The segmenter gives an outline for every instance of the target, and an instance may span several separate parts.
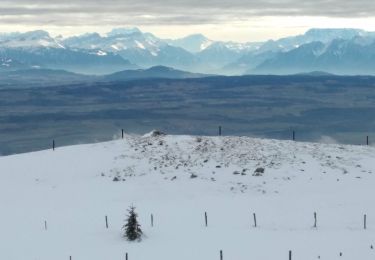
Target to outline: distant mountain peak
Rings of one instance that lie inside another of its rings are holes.
[[[168,40],[168,43],[174,46],[182,48],[192,53],[197,53],[205,49],[215,42],[211,40],[202,34],[192,34],[185,37],[173,40]]]
[[[295,74],[295,75],[304,76],[314,76],[318,77],[327,76],[335,76],[335,74],[330,73],[323,71],[313,71],[309,72],[304,72]]]
[[[364,32],[364,30],[356,28],[312,28],[305,32],[307,33],[304,34],[312,34],[316,32],[344,32],[342,31],[351,32]]]
[[[189,39],[204,40],[209,40],[205,35],[198,33],[196,34],[192,34],[182,38],[183,39]]]
[[[52,37],[50,35],[47,31],[41,30],[33,30],[35,31],[31,31],[19,34],[25,37],[29,37],[42,38],[48,38]]]
[[[86,33],[80,36],[83,37],[99,37],[100,38],[101,37],[99,33],[95,32],[90,32],[92,33]]]
[[[37,48],[41,47],[56,48],[65,48],[63,45],[59,43],[57,38],[52,38],[47,31],[40,30],[31,31],[22,33],[18,33],[4,34],[0,37],[0,44],[2,47],[15,48]]]
[[[148,71],[160,71],[158,72],[167,71],[165,72],[170,71],[177,71],[174,68],[160,65],[156,66],[154,66],[147,69],[145,70]]]
[[[304,34],[305,36],[316,37],[328,36],[332,37],[345,38],[345,39],[352,38],[356,36],[365,34],[366,33],[364,30],[351,28],[339,28],[341,29],[333,28],[313,28],[309,30]]]
[[[112,37],[112,36],[123,35],[128,35],[136,33],[141,33],[141,31],[136,27],[124,27],[120,28],[115,28],[111,30],[111,31],[107,33],[107,36]]]
[[[104,77],[108,80],[113,81],[124,81],[137,79],[156,78],[174,79],[195,78],[199,78],[208,76],[208,75],[196,73],[192,73],[187,71],[178,70],[171,67],[163,66],[154,66],[147,69],[127,70],[122,71],[111,74]]]

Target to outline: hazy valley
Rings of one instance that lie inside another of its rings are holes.
[[[142,79],[147,72],[135,73],[141,79],[127,78],[132,73],[126,73],[124,78],[112,76],[97,78],[79,78],[79,82],[47,87],[31,87],[27,84],[0,88],[0,104],[1,108],[0,121],[0,153],[7,154],[50,148],[54,138],[58,146],[108,140],[120,134],[122,128],[128,133],[144,133],[157,128],[169,133],[178,134],[218,135],[218,126],[223,126],[223,135],[243,135],[284,139],[290,139],[295,129],[297,140],[307,141],[340,142],[354,144],[364,144],[367,135],[374,136],[375,102],[375,77],[348,77],[328,75],[262,76],[241,76],[231,77],[215,76],[199,78],[164,79],[160,78]],[[160,67],[151,70],[153,76],[159,75],[154,71],[161,71],[164,78],[166,71],[176,76],[202,77],[202,75],[189,74]]]

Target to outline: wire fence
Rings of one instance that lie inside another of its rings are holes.
[[[315,230],[319,230],[320,228],[318,224],[318,216],[317,212],[313,212],[311,217],[311,221],[312,225],[306,227],[306,229]],[[252,213],[253,219],[252,217],[253,222],[248,223],[249,230],[253,228],[254,229],[260,229],[264,228],[267,229],[266,225],[259,226],[257,222],[257,217],[256,213]],[[208,212],[204,212],[202,219],[202,228],[207,230],[209,233],[209,223]],[[367,223],[368,217],[367,219],[367,214],[363,214],[362,222],[358,225],[358,229],[360,228],[365,232],[368,228]],[[108,215],[105,215],[104,218],[103,228],[108,230],[110,225],[109,224],[109,219]],[[150,227],[153,228],[155,227],[155,216],[152,212],[150,215]],[[292,250],[288,251],[283,258],[282,256],[278,259],[285,259],[292,260]],[[218,259],[224,260],[224,254],[223,250],[219,250]],[[129,258],[129,253],[125,251],[123,260],[133,260]],[[43,225],[45,231],[48,231],[47,220],[44,220]],[[375,248],[371,244],[368,249],[372,250]],[[338,256],[342,256],[344,252],[338,252]],[[69,256],[69,260],[77,260],[70,256]]]
[[[305,141],[303,140],[299,140],[297,136],[297,132],[296,130],[292,130],[290,133],[290,140],[297,141]],[[368,146],[373,144],[370,141],[370,136],[368,135],[366,136],[364,136],[362,144],[357,144],[360,145],[366,145]],[[222,126],[218,126],[217,136],[223,136],[223,128]],[[56,146],[56,139],[53,139],[52,142],[52,149],[55,150]],[[121,138],[124,139],[125,137],[125,130],[123,129],[121,129]]]

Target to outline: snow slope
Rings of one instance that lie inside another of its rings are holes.
[[[375,176],[374,147],[334,145],[233,137],[156,136],[150,134],[142,137],[126,135],[124,139],[103,143],[58,148],[54,151],[49,150],[0,158],[0,203],[2,210],[0,216],[0,249],[1,259],[14,260],[67,260],[71,255],[73,260],[125,259],[125,252],[129,253],[129,260],[141,260],[160,259],[166,260],[219,259],[219,251],[223,249],[224,259],[249,260],[288,259],[288,251],[293,249],[293,259],[374,259],[375,253],[371,246],[375,246],[375,215],[374,198]],[[141,242],[129,242],[122,238],[121,228],[128,206],[136,205],[145,236]],[[255,169],[263,166],[266,170],[262,176],[253,176]],[[313,228],[313,211],[318,215],[317,229]],[[363,230],[363,214],[367,214],[367,229]],[[257,215],[258,227],[253,227],[253,212]],[[204,211],[208,213],[208,228],[204,223]],[[105,215],[109,215],[109,228],[105,229]],[[150,226],[150,213],[154,215],[154,227]],[[46,219],[47,231],[43,228]]]

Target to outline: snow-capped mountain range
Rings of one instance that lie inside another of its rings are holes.
[[[138,28],[117,28],[105,34],[89,33],[67,38],[61,36],[53,37],[46,31],[35,31],[23,33],[8,33],[0,34],[0,70],[12,70],[33,68],[54,69],[63,69],[79,73],[102,74],[137,68],[145,68],[161,65],[194,72],[225,74],[285,74],[306,72],[316,70],[340,74],[375,74],[374,58],[375,48],[375,33],[357,29],[312,29],[301,35],[263,42],[255,42],[243,43],[215,41],[208,38],[201,34],[195,34],[179,39],[161,39],[150,33],[140,31]]]

